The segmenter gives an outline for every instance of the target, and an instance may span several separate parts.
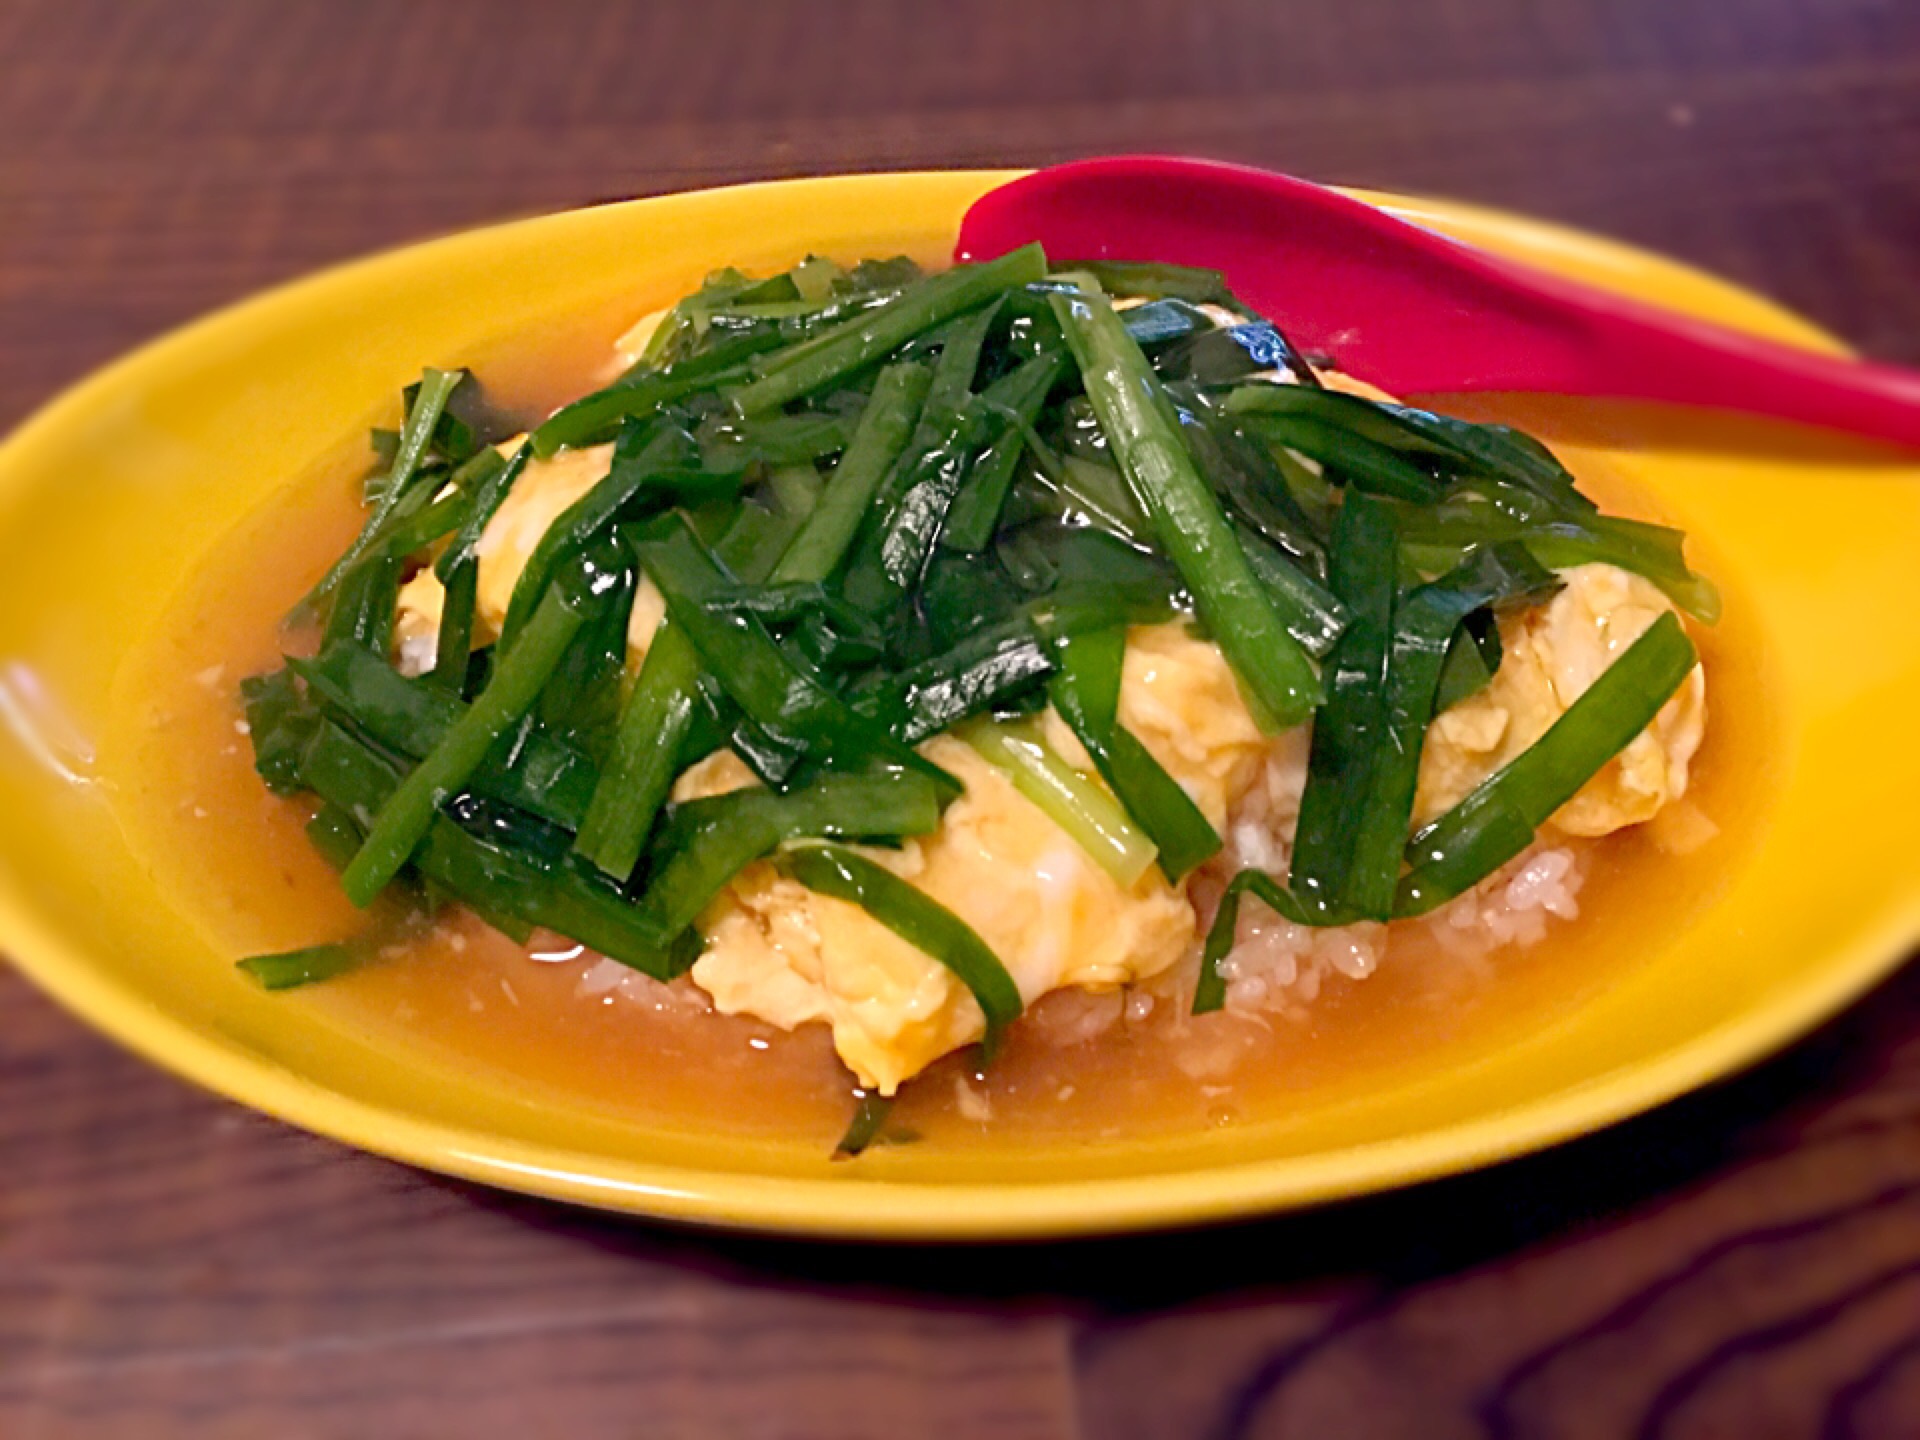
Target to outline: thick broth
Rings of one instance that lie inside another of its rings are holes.
[[[1719,832],[1685,856],[1663,849],[1649,826],[1609,838],[1593,855],[1576,922],[1554,922],[1544,942],[1471,962],[1448,956],[1419,934],[1398,935],[1379,971],[1365,982],[1332,981],[1304,1020],[1185,1019],[1170,999],[1077,1045],[1052,1039],[1076,998],[1043,1002],[1046,1012],[1019,1025],[988,1075],[971,1076],[968,1056],[951,1056],[905,1088],[893,1125],[948,1145],[1002,1144],[1068,1133],[1084,1138],[1133,1138],[1278,1116],[1308,1090],[1323,1100],[1418,1076],[1457,1043],[1520,1035],[1576,1008],[1624,970],[1658,954],[1661,938],[1716,895],[1757,826],[1760,786],[1749,783],[1773,753],[1751,619],[1736,592],[1719,627],[1696,634],[1709,674],[1709,729],[1688,800]],[[357,474],[310,475],[236,530],[161,617],[121,678],[127,703],[103,756],[124,826],[166,888],[227,958],[346,936],[363,923],[303,834],[306,806],[269,795],[254,773],[235,688],[241,678],[277,665],[280,618],[346,545],[360,522]],[[518,1093],[536,1092],[643,1123],[706,1132],[818,1136],[823,1149],[846,1122],[851,1084],[820,1025],[789,1035],[756,1021],[577,992],[585,961],[536,939],[533,956],[470,917],[458,917],[371,967],[280,1001],[325,1008],[337,1022],[398,1045],[444,1049]],[[475,366],[496,393],[530,415],[586,388],[604,363],[609,325],[572,328]],[[1559,445],[1569,464],[1607,509],[1661,518],[1609,454]],[[1192,1078],[1199,1049],[1233,1056],[1230,1075]],[[1552,410],[1534,405],[1525,421],[1552,439]],[[1694,542],[1707,573],[1714,573],[1710,536]]]

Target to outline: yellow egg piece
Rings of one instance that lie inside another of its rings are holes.
[[[1415,821],[1421,824],[1453,806],[1484,779],[1533,744],[1623,651],[1674,605],[1647,580],[1606,564],[1587,564],[1560,572],[1565,587],[1549,600],[1501,620],[1503,659],[1488,688],[1436,716],[1423,749]],[[1651,724],[1551,817],[1548,824],[1567,836],[1599,836],[1648,820],[1686,792],[1689,766],[1704,737],[1706,706],[1704,669],[1697,664]]]
[[[1028,1005],[1052,990],[1075,987],[1107,991],[1159,973],[1181,958],[1195,935],[1196,917],[1187,897],[1152,868],[1129,888],[1115,881],[996,769],[959,741],[940,735],[921,747],[923,754],[962,781],[966,792],[949,807],[938,830],[893,850],[871,849],[864,853],[935,899],[968,924],[1004,963]],[[787,1028],[819,1018],[831,1026],[837,1052],[864,1084],[888,1094],[940,1056],[981,1037],[985,1019],[967,988],[937,963],[854,905],[807,891],[762,863],[742,873],[702,919],[707,946],[692,976],[724,1013],[749,1014]]]

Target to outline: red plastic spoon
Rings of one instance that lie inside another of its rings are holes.
[[[956,252],[961,259],[984,259],[1038,239],[1055,259],[1130,259],[1220,269],[1233,291],[1275,322],[1304,352],[1331,355],[1345,372],[1397,393],[1502,390],[1647,399],[1762,414],[1920,447],[1920,372],[1820,356],[1638,303],[1469,248],[1318,185],[1252,168],[1170,157],[1125,156],[1070,163],[1038,171],[983,195],[965,215]]]

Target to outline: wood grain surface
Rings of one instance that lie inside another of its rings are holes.
[[[1125,1241],[954,1250],[781,1243],[674,1232],[482,1191],[345,1151],[196,1092],[112,1049],[0,970],[0,1438],[49,1437],[1136,1437],[1920,1437],[1920,972],[1910,967],[1835,1023],[1759,1069],[1598,1136],[1480,1174],[1270,1222]],[[1147,147],[1247,160],[1322,179],[1460,196],[1549,216],[1674,253],[1781,298],[1881,357],[1920,363],[1920,6],[1901,0],[1513,0],[1024,3],[582,4],[0,0],[0,428],[124,348],[253,289],[346,256],[503,216],[732,180],[848,169],[1025,163]]]

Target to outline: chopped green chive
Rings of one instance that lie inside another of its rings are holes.
[[[883,1096],[876,1091],[861,1091],[852,1118],[833,1151],[832,1158],[838,1160],[854,1158],[878,1141],[894,1106],[893,1097]]]
[[[926,366],[903,361],[883,368],[848,446],[833,471],[820,500],[777,565],[773,577],[777,581],[825,581],[839,565],[882,482],[907,445],[917,423],[931,375]]]
[[[410,493],[424,457],[452,393],[468,377],[465,370],[442,371],[428,367],[424,372],[404,422],[393,463],[372,513],[359,536],[307,597],[308,604],[330,593],[363,557],[385,540],[398,508]]]
[[[1056,646],[1060,669],[1049,685],[1054,706],[1075,733],[1130,816],[1153,841],[1162,871],[1172,884],[1219,851],[1222,840],[1194,802],[1135,737],[1119,723],[1117,710],[1125,648],[1125,628],[1117,623],[1061,634]]]
[[[1396,570],[1394,517],[1390,508],[1364,492],[1350,492],[1338,513],[1329,551],[1329,584],[1347,611],[1349,623],[1327,660],[1325,674],[1328,696],[1313,725],[1307,782],[1296,830],[1290,876],[1291,887],[1306,904],[1328,913],[1342,910],[1358,837],[1356,826],[1368,791],[1372,769],[1385,743],[1385,696]]]
[[[930,783],[914,772],[885,769],[858,775],[824,775],[808,785],[782,794],[754,787],[676,806],[659,840],[641,910],[662,933],[675,936],[692,926],[712,898],[744,868],[790,840],[824,837],[885,842],[930,833],[939,823],[942,799]]]
[[[699,696],[700,658],[669,618],[656,630],[638,677],[622,709],[610,756],[579,829],[574,849],[612,877],[624,881],[631,875],[679,767],[681,749],[691,726]]]
[[[847,320],[778,358],[780,364],[734,393],[734,403],[744,415],[767,413],[826,387],[851,371],[884,357],[899,346],[948,319],[985,303],[1009,287],[1033,283],[1044,276],[1046,264],[1043,252],[1034,244],[982,265],[957,268],[923,280],[886,305]]]
[[[544,600],[515,647],[498,663],[486,689],[404,781],[373,822],[362,849],[342,875],[342,887],[355,905],[366,906],[394,877],[426,834],[435,811],[467,782],[501,737],[526,714],[584,620],[583,608],[570,597],[557,590]]]
[[[356,967],[362,959],[354,947],[339,943],[329,943],[278,953],[259,955],[240,960],[236,966],[266,990],[275,991],[298,987],[332,978]]]
[[[1276,732],[1306,719],[1322,695],[1307,652],[1289,635],[1266,590],[1255,577],[1211,491],[1195,469],[1151,367],[1103,295],[1096,291],[1052,294],[1050,302],[1073,351],[1095,411],[1138,503],[1151,519],[1156,538],[1192,592],[1198,610],[1229,659],[1263,728]]]
[[[1157,854],[1156,845],[1129,820],[1125,810],[1110,794],[1066,763],[1046,742],[1033,722],[1003,724],[978,716],[959,727],[954,733],[1009,779],[1016,790],[1045,813],[1120,886],[1130,889],[1153,864]]]
[[[1220,1010],[1225,1003],[1227,982],[1219,967],[1234,944],[1242,895],[1251,891],[1284,919],[1299,926],[1325,923],[1325,915],[1301,903],[1298,898],[1275,878],[1255,869],[1242,869],[1230,880],[1205,938],[1192,1013],[1201,1014]]]

